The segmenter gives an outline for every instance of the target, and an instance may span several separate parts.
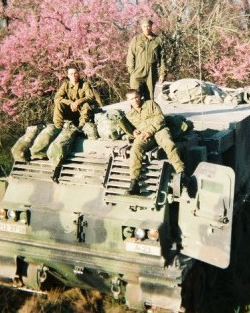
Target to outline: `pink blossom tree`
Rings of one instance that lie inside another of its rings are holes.
[[[249,84],[250,64],[250,41],[245,40],[240,34],[233,34],[230,36],[222,34],[222,39],[218,47],[221,53],[216,55],[211,54],[208,62],[204,66],[209,73],[208,77],[219,84],[228,85],[228,86],[232,85],[236,87],[244,86]]]
[[[2,14],[9,19],[8,34],[1,41],[0,51],[1,55],[0,64],[1,71],[0,84],[0,103],[2,110],[15,120],[21,120],[25,127],[33,120],[42,119],[51,115],[53,93],[58,87],[65,73],[65,68],[72,63],[80,67],[82,74],[87,76],[97,87],[101,86],[107,90],[106,95],[112,95],[121,96],[120,86],[126,83],[125,58],[130,32],[135,29],[135,24],[140,16],[153,15],[153,11],[146,1],[142,0],[138,4],[134,4],[127,0],[120,2],[113,0],[73,0],[69,2],[57,0],[9,0],[6,7],[1,9]]]
[[[236,79],[247,84],[249,63],[248,59],[249,43],[247,32],[244,28],[248,21],[244,19],[246,8],[243,2],[233,2],[226,0],[215,1],[185,0],[174,1],[158,0],[73,0],[69,1],[53,0],[8,0],[7,5],[0,2],[0,15],[8,20],[7,30],[0,34],[0,67],[1,71],[0,84],[0,114],[7,114],[22,129],[33,122],[50,119],[53,106],[53,95],[65,75],[65,68],[72,63],[78,66],[82,72],[100,92],[106,104],[114,98],[118,99],[122,97],[124,88],[128,86],[128,75],[125,66],[125,58],[129,41],[140,29],[138,21],[142,16],[153,17],[155,31],[164,35],[168,56],[167,60],[169,69],[167,79],[175,79],[189,76],[198,77],[200,69],[204,79],[212,79],[215,83],[228,84],[235,84]],[[235,77],[234,67],[240,68]],[[229,47],[233,41],[234,49]],[[199,64],[199,54],[202,62]]]

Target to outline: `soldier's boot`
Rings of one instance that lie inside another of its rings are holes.
[[[187,192],[190,198],[195,198],[196,195],[198,190],[198,185],[197,180],[195,176],[191,176],[191,177],[186,174],[187,173],[181,172],[181,188],[184,187],[187,189]]]
[[[189,183],[190,181],[190,177],[183,171],[180,173],[181,177],[180,175],[181,186],[188,188]]]
[[[175,197],[180,197],[182,193],[183,189],[184,188],[188,189],[189,181],[190,179],[184,171],[180,171],[182,172],[174,173],[173,178],[173,193]]]
[[[99,137],[96,124],[90,122],[86,122],[82,129],[84,133],[87,137],[89,139],[95,140],[99,138]]]
[[[139,184],[137,179],[132,179],[130,185],[129,189],[126,192],[126,194],[131,195],[139,195],[140,193],[140,189]]]

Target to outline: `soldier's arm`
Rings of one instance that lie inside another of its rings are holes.
[[[126,116],[124,116],[119,120],[118,125],[123,131],[131,137],[135,136],[134,135],[135,128],[133,124],[128,120]]]
[[[65,105],[70,105],[72,102],[73,101],[69,99],[67,93],[67,86],[68,86],[67,82],[64,82],[57,92],[56,92],[54,100],[55,104],[60,103],[67,104]]]
[[[158,131],[165,126],[165,120],[164,115],[160,107],[157,103],[153,101],[149,101],[148,107],[149,113],[150,124],[147,130],[147,132],[153,135],[154,134]]]
[[[160,57],[159,62],[159,73],[160,81],[161,83],[165,80],[164,79],[166,76],[167,69],[166,64],[166,50],[164,46],[162,39],[160,42],[160,52],[159,59]]]
[[[129,45],[128,50],[126,61],[126,64],[128,71],[129,74],[132,74],[135,68],[135,52],[136,38],[134,37],[131,41]]]
[[[78,107],[79,106],[84,103],[87,102],[90,104],[92,104],[93,103],[95,98],[94,93],[91,87],[88,82],[84,82],[80,92],[79,91],[80,97],[80,98],[76,100],[75,99],[75,103]]]

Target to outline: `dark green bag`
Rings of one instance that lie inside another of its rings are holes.
[[[184,116],[180,115],[167,115],[169,116],[165,116],[166,125],[169,129],[172,137],[174,140],[179,139],[190,130],[192,130],[194,127],[192,121],[186,119]]]
[[[100,138],[104,139],[108,139],[115,140],[120,139],[122,135],[122,131],[120,127],[118,126],[119,120],[123,117],[125,113],[121,110],[113,109],[103,113],[99,113],[95,114],[95,122],[97,125],[97,130],[100,137]]]
[[[18,140],[11,149],[12,154],[15,161],[19,161],[23,162],[31,160],[30,159],[30,153],[29,149],[32,145],[37,135],[41,130],[41,126],[40,126],[34,125],[36,126],[31,126],[27,127],[25,134],[21,137]]]
[[[52,141],[57,137],[61,130],[55,127],[54,124],[48,124],[41,132],[36,138],[30,150],[31,155],[31,159],[40,159],[47,158],[47,154],[46,153],[49,146]]]
[[[56,138],[50,145],[47,151],[47,156],[51,162],[55,167],[60,166],[61,163],[64,159],[70,152],[73,142],[77,133],[76,127],[70,122],[64,124],[64,127],[60,133]]]

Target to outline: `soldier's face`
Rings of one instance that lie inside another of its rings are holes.
[[[68,69],[68,77],[71,83],[77,83],[79,80],[79,72],[75,69]]]
[[[137,109],[141,107],[141,98],[139,94],[128,94],[127,96],[127,100],[133,108]]]
[[[148,23],[143,23],[142,25],[141,23],[141,28],[143,33],[144,33],[145,36],[153,34],[152,33],[152,25]]]

